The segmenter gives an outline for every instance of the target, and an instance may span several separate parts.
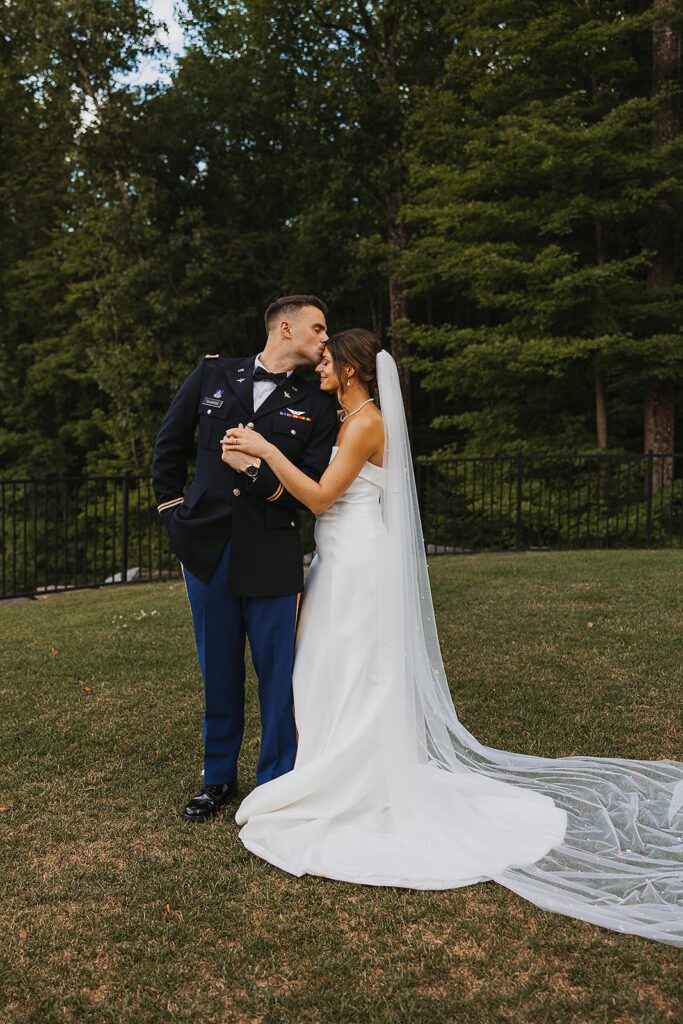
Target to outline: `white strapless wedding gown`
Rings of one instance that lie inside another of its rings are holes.
[[[385,470],[367,463],[343,497],[316,520],[316,553],[308,576],[302,604],[293,681],[296,722],[299,736],[294,770],[257,788],[241,803],[236,816],[242,842],[251,852],[293,875],[311,874],[357,883],[428,889],[453,888],[495,878],[507,868],[535,863],[563,840],[568,816],[550,797],[479,774],[465,767],[457,773],[419,762],[407,749],[384,745],[382,723],[392,696],[391,680],[382,679],[377,609],[381,600],[379,559],[384,528],[380,507]],[[398,776],[410,781],[405,787],[394,785]]]

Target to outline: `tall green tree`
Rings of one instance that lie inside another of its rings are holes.
[[[674,395],[679,373],[681,337],[679,331],[673,330],[667,300],[681,280],[677,238],[677,216],[680,209],[680,187],[658,177],[658,196],[651,213],[650,242],[652,253],[650,284],[653,291],[662,296],[663,315],[658,318],[662,335],[658,340],[658,358],[652,368],[652,374],[647,381],[644,414],[644,450],[660,453],[674,452],[675,414]],[[654,0],[653,9],[655,19],[652,29],[652,90],[655,102],[652,130],[653,155],[656,161],[661,156],[666,162],[671,150],[679,154],[681,69],[681,23],[683,19],[683,6],[679,0]],[[655,487],[659,489],[673,478],[673,459],[657,461]]]
[[[194,43],[176,82],[183,89],[207,60],[212,81],[206,107],[217,134],[209,159],[209,178],[241,159],[241,178],[260,190],[258,209],[251,208],[250,217],[271,240],[270,266],[275,287],[316,288],[333,300],[333,322],[369,322],[380,334],[389,334],[401,371],[407,407],[410,412],[411,389],[401,326],[408,312],[399,261],[405,242],[402,208],[405,198],[405,130],[416,84],[435,80],[445,43],[439,30],[440,5],[398,0],[380,3],[270,2],[251,0],[223,5],[219,12],[209,0],[189,0],[187,26]]]
[[[637,393],[665,355],[671,376],[683,376],[683,360],[671,358],[670,339],[681,330],[681,289],[673,280],[663,289],[652,289],[651,223],[663,186],[674,203],[679,201],[682,184],[679,139],[658,147],[654,158],[651,137],[657,102],[650,90],[650,36],[654,14],[650,2],[621,4],[590,0],[584,3],[461,3],[454,5],[451,26],[454,48],[438,87],[425,90],[413,122],[414,142],[410,156],[415,197],[407,209],[413,233],[404,271],[432,324],[417,323],[412,333],[427,387],[445,390],[453,411],[439,422],[454,429],[459,443],[478,450],[499,451],[502,445],[570,448],[609,445],[608,409],[616,420],[610,446],[634,442],[626,426]]]
[[[87,0],[39,5],[19,0],[3,7],[1,82],[3,105],[0,199],[3,209],[0,279],[3,315],[0,327],[0,453],[13,472],[34,475],[77,468],[99,432],[91,419],[96,387],[88,351],[78,330],[78,315],[70,301],[80,273],[74,266],[74,243],[84,215],[80,198],[89,134],[101,130],[111,111],[129,91],[121,78],[132,70],[141,56],[152,51],[154,25],[146,5],[129,0],[106,3]],[[98,198],[90,194],[89,205]]]

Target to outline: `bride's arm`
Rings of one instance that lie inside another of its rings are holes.
[[[316,515],[325,511],[345,492],[358,475],[366,461],[380,448],[383,438],[383,425],[379,418],[371,420],[363,418],[347,425],[337,454],[318,482],[314,481],[288,460],[280,450],[251,428],[231,428],[222,442],[224,452],[241,451],[264,460],[288,492],[304,504]],[[237,438],[236,444],[226,438]]]

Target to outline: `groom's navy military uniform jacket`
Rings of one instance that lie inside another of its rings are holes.
[[[225,358],[207,355],[184,381],[167,411],[156,442],[153,461],[153,478],[159,514],[168,530],[171,547],[191,573],[207,583],[227,543],[231,541],[227,586],[229,593],[244,597],[276,597],[299,593],[303,586],[302,549],[297,512],[302,506],[281,485],[264,461],[254,482],[221,461],[221,440],[228,427],[250,423],[312,479],[318,480],[327,467],[337,429],[334,399],[294,373],[253,411],[253,374],[255,357]],[[194,454],[197,425],[196,474],[184,494],[188,462]]]

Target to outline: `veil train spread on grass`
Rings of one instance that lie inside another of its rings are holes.
[[[504,869],[494,880],[540,907],[612,929],[683,947],[683,763],[595,757],[542,758],[485,747],[460,724],[451,698],[438,642],[407,429],[396,366],[390,355],[381,351],[377,358],[378,385],[385,432],[383,516],[386,527],[386,549],[381,560],[382,579],[378,612],[382,665],[380,676],[392,689],[392,714],[382,719],[381,746],[394,792],[389,804],[393,815],[409,814],[414,828],[416,807],[420,809],[426,844],[434,824],[424,803],[419,772],[394,770],[410,760],[451,773],[473,772],[548,797],[568,815],[564,841],[532,865]]]

